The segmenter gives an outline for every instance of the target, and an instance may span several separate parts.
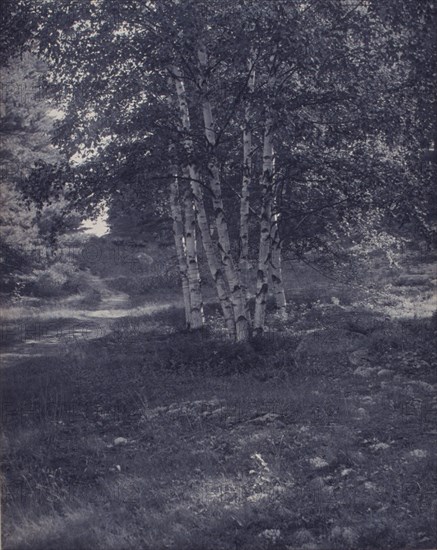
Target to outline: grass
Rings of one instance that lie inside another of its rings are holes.
[[[428,549],[436,546],[436,460],[433,445],[437,415],[435,396],[435,318],[395,320],[366,307],[347,307],[340,288],[291,293],[293,313],[286,324],[272,318],[273,331],[247,345],[235,345],[223,338],[216,305],[209,304],[206,310],[214,328],[193,335],[183,330],[183,312],[175,307],[151,315],[115,320],[109,333],[95,340],[65,341],[50,356],[23,358],[2,372],[2,397],[3,547],[8,550],[145,549],[199,550],[360,549]]]

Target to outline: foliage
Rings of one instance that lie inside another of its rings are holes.
[[[262,129],[264,107],[269,100],[274,103],[278,179],[281,183],[284,244],[299,256],[312,249],[335,250],[340,241],[362,246],[372,232],[398,233],[402,225],[404,237],[429,236],[431,229],[426,205],[430,203],[429,182],[432,170],[421,171],[423,151],[430,146],[435,126],[424,114],[433,110],[432,35],[433,9],[431,1],[403,8],[403,22],[393,1],[326,4],[246,2],[190,2],[180,3],[163,0],[146,6],[134,1],[122,6],[109,0],[87,4],[64,2],[46,2],[40,8],[43,25],[38,37],[40,50],[51,66],[48,78],[52,90],[65,105],[66,115],[58,130],[58,142],[71,157],[85,160],[73,193],[94,204],[104,195],[116,196],[125,186],[138,189],[135,195],[140,201],[151,197],[146,188],[165,195],[162,183],[169,165],[168,141],[179,142],[174,112],[164,98],[172,94],[168,87],[169,64],[176,62],[184,66],[192,107],[196,112],[198,71],[194,37],[205,39],[210,54],[209,95],[216,111],[220,161],[225,181],[229,217],[235,216],[235,182],[241,179],[239,137],[243,107],[248,100],[245,64],[251,42],[259,44],[256,64],[257,88],[251,99],[255,114],[252,125],[259,142]],[[279,75],[277,87],[268,98],[265,86],[271,52],[270,38],[280,46],[275,62]],[[198,166],[205,168],[207,153],[201,127],[194,116],[193,129]],[[405,208],[407,196],[414,207]]]
[[[49,102],[41,98],[38,80],[45,71],[45,64],[29,54],[10,59],[9,67],[1,67],[1,80],[4,87],[1,100],[2,136],[2,207],[0,244],[1,248],[1,269],[6,291],[23,289],[24,281],[32,270],[36,270],[33,276],[50,265],[57,238],[61,232],[77,230],[81,217],[75,212],[70,210],[70,206],[61,193],[43,195],[44,186],[36,186],[39,194],[35,194],[35,201],[29,201],[26,191],[26,183],[37,173],[46,174],[39,179],[45,179],[49,170],[54,170],[61,159],[59,152],[51,143],[51,135],[55,119],[60,117],[60,112]]]
[[[0,66],[3,67],[11,62],[17,54],[23,51],[32,33],[35,29],[36,21],[32,16],[32,4],[31,0],[20,0],[18,3],[13,0],[3,0],[0,15]]]
[[[346,266],[354,259],[356,273],[370,253],[383,249],[393,261],[404,243],[416,239],[429,241],[434,233],[435,213],[432,209],[434,164],[422,161],[435,135],[433,90],[435,50],[432,41],[435,12],[432,2],[405,3],[399,11],[395,0],[351,2],[229,2],[159,0],[147,4],[134,0],[124,4],[110,0],[83,3],[64,0],[39,3],[32,12],[33,30],[29,47],[43,58],[48,68],[44,75],[46,96],[55,98],[65,114],[57,123],[54,141],[66,157],[63,165],[39,164],[24,183],[25,194],[40,202],[61,196],[80,212],[90,215],[106,200],[113,215],[135,219],[138,227],[161,235],[168,222],[168,180],[172,163],[184,164],[186,160],[170,76],[173,63],[182,68],[191,112],[195,162],[205,183],[211,153],[204,138],[200,110],[202,77],[197,58],[197,46],[202,40],[208,49],[207,92],[215,113],[217,142],[214,154],[219,162],[227,218],[234,243],[238,243],[238,195],[242,177],[241,144],[245,109],[249,105],[255,146],[254,182],[261,176],[261,144],[266,108],[271,105],[274,116],[275,173],[284,253],[290,258],[321,259],[319,267]],[[251,229],[252,253],[256,248],[261,189],[253,185]],[[248,95],[247,61],[251,46],[255,46],[256,89]],[[276,72],[276,84],[271,90],[267,84],[272,67]],[[210,194],[205,187],[208,213],[212,214]]]

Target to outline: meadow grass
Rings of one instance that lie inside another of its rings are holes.
[[[183,311],[176,306],[149,315],[124,317],[113,322],[109,332],[95,339],[61,340],[50,355],[20,358],[2,372],[2,498],[3,548],[10,550],[143,549],[157,550],[300,549],[317,550],[397,548],[424,549],[436,547],[435,440],[436,403],[433,340],[437,318],[394,319],[372,308],[346,304],[362,300],[355,291],[343,295],[340,288],[312,287],[310,291],[290,292],[290,321],[276,319],[270,303],[270,332],[242,346],[226,340],[216,304],[206,305],[210,329],[191,334],[184,329]]]

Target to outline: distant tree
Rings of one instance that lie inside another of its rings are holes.
[[[0,78],[2,83],[1,112],[1,137],[2,147],[1,170],[2,187],[1,191],[2,205],[0,216],[0,253],[1,271],[6,291],[16,289],[19,282],[19,276],[37,267],[41,267],[49,259],[51,247],[53,253],[57,234],[61,231],[77,228],[80,222],[80,216],[70,210],[70,206],[62,195],[47,194],[45,198],[38,188],[35,196],[37,200],[30,202],[23,192],[24,182],[35,181],[37,175],[44,177],[50,172],[46,168],[56,166],[61,160],[59,152],[51,143],[51,134],[55,119],[59,114],[48,102],[42,100],[39,94],[38,79],[45,69],[44,63],[36,59],[33,55],[26,54],[10,60],[8,66],[0,68]]]

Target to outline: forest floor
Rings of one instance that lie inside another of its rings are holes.
[[[436,448],[437,405],[435,367],[437,354],[433,345],[436,323],[432,264],[421,262],[376,288],[359,289],[310,278],[306,270],[288,269],[290,321],[282,322],[270,311],[270,331],[249,345],[235,345],[224,338],[216,304],[205,307],[212,328],[193,335],[183,330],[183,309],[162,302],[133,303],[126,294],[101,288],[101,301],[96,305],[74,302],[15,305],[4,312],[2,376],[2,539],[4,550],[147,550],[252,550],[429,549],[437,547]]]

